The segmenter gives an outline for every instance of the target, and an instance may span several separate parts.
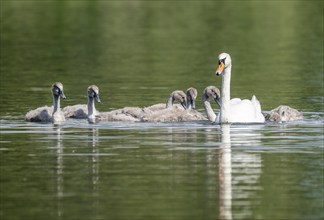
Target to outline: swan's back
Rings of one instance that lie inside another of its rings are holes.
[[[230,101],[230,122],[239,123],[262,123],[266,120],[265,119],[261,111],[261,107],[260,103],[254,95],[251,100],[246,99],[242,100],[238,98],[235,98]]]
[[[278,122],[291,121],[304,119],[302,113],[295,109],[285,105],[281,105],[276,108],[270,111],[265,117],[267,121],[274,121]]]
[[[152,111],[158,111],[166,108],[166,104],[164,103],[157,103],[159,104],[155,104],[147,107],[144,107],[145,110]]]
[[[26,121],[35,122],[52,122],[53,107],[44,106],[33,110],[31,110],[25,115],[25,119]]]
[[[208,120],[206,116],[205,116],[196,110],[194,109],[189,109],[185,111],[187,111],[187,112],[183,117],[183,121],[203,121]]]
[[[125,108],[109,111],[111,112],[103,112],[99,113],[98,118],[99,121],[121,121],[138,122],[142,120],[143,112],[143,111],[141,108],[137,107],[123,107]]]
[[[167,102],[167,108],[160,108],[163,106],[160,104],[154,105],[147,108],[143,108],[143,114],[142,121],[153,122],[183,122],[187,121],[206,120],[206,118],[200,113],[193,109],[191,109],[195,107],[194,102],[197,96],[197,90],[191,87],[187,90],[187,94],[180,90],[177,90],[171,93],[169,98]],[[170,105],[170,100],[179,102],[182,104],[176,104]],[[188,103],[188,97],[191,102],[192,103]],[[191,108],[186,110],[185,108]]]
[[[184,108],[187,103],[186,102],[186,95],[183,91],[179,90],[175,90],[170,94],[168,99],[166,103],[160,103],[156,104],[146,107],[143,108],[144,111],[149,111],[154,112],[162,110],[166,108],[170,108],[175,105],[178,105],[173,103],[176,102],[180,102],[183,107],[181,108]]]
[[[62,110],[66,118],[84,119],[87,119],[88,115],[88,111],[87,106],[86,104],[76,104],[78,105],[67,106]]]
[[[186,112],[186,110],[182,108],[178,108],[174,106],[170,108],[166,108],[158,111],[144,111],[144,114],[142,118],[142,121],[149,122],[174,122],[183,121],[182,118],[182,117]]]
[[[175,105],[171,108],[168,108],[153,112],[151,111],[143,111],[144,114],[142,118],[142,121],[147,122],[182,122],[206,120],[206,117],[204,116],[200,113],[193,109],[189,109],[185,110],[181,105]]]

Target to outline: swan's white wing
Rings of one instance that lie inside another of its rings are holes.
[[[236,102],[235,104],[231,104],[231,111],[230,120],[231,122],[242,123],[263,123],[264,121],[264,117],[261,112],[261,108],[260,105],[261,104],[257,105],[258,102],[255,97],[255,99],[253,102],[250,100],[245,99],[240,102]]]
[[[258,99],[257,99],[255,95],[253,95],[251,101],[255,108],[257,113],[261,113],[261,105]]]
[[[239,98],[234,98],[230,100],[230,105],[234,105],[240,103],[242,100]]]

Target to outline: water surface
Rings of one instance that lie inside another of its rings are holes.
[[[324,219],[324,214],[323,89],[323,1],[228,1],[224,2],[140,1],[1,1],[0,118],[0,219],[7,219],[167,219]],[[254,93],[261,102],[263,112],[267,112],[281,104],[287,104],[304,112],[305,120],[288,123],[267,123],[260,125],[236,125],[222,126],[204,122],[172,123],[127,123],[107,122],[91,125],[85,120],[69,120],[59,126],[24,121],[25,112],[36,107],[53,104],[49,86],[56,81],[62,81],[67,99],[61,102],[62,106],[86,102],[86,89],[91,83],[99,86],[102,103],[96,107],[102,112],[126,106],[144,106],[165,101],[171,91],[195,86],[198,90],[197,109],[202,112],[201,93],[206,86],[213,85],[221,87],[221,78],[214,75],[218,54],[224,51],[230,53],[233,61],[231,88],[232,97],[251,98]]]

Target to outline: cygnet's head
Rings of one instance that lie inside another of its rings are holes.
[[[99,103],[101,102],[99,96],[99,89],[96,85],[92,85],[88,87],[87,92],[88,93],[88,97],[93,99],[93,98]]]
[[[183,91],[179,90],[177,90],[172,93],[172,98],[173,102],[176,101],[180,102],[180,103],[183,107],[184,109],[188,108],[186,106],[187,102],[186,95]]]
[[[229,67],[230,65],[231,67],[231,58],[229,54],[225,53],[221,53],[218,58],[218,67],[215,73],[217,76],[223,74],[225,69]]]
[[[64,99],[67,97],[64,95],[63,88],[63,84],[60,82],[55,82],[52,86],[52,92],[53,96],[58,97],[60,97]]]
[[[218,107],[221,107],[220,92],[220,91],[217,87],[213,86],[209,86],[207,87],[206,87],[204,91],[204,95],[208,97],[209,98],[213,98],[215,102],[220,106]]]
[[[198,90],[192,87],[191,87],[189,88],[188,88],[186,92],[187,103],[186,107],[187,105],[187,109],[188,108],[192,107],[190,108],[195,109],[195,101],[197,97],[198,92],[196,91]]]

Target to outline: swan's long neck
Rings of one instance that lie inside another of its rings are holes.
[[[223,123],[229,123],[230,111],[230,90],[231,72],[231,66],[227,66],[229,67],[225,68],[222,78],[222,90],[221,95],[222,103],[220,113],[220,122]]]
[[[60,96],[53,95],[53,99],[54,101],[53,105],[54,107],[53,114],[59,110],[60,110]]]
[[[173,105],[173,100],[174,102],[173,95],[170,95],[170,96],[167,101],[166,104],[166,108],[171,108]]]
[[[88,116],[91,116],[95,114],[96,112],[95,106],[94,99],[93,97],[88,97],[88,101],[87,105],[88,111]]]
[[[211,122],[215,122],[216,118],[216,114],[214,112],[211,106],[209,98],[207,95],[208,94],[203,94],[202,99],[205,110],[208,118]]]

